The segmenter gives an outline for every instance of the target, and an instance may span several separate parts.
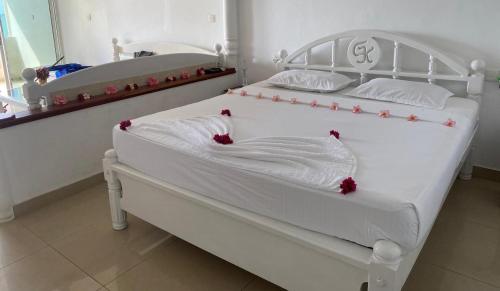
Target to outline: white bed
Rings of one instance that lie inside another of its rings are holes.
[[[467,161],[478,122],[479,103],[483,80],[481,63],[475,61],[473,73],[438,51],[400,36],[378,31],[351,31],[322,39],[305,46],[289,57],[283,51],[276,60],[284,69],[297,68],[359,73],[363,83],[369,74],[419,78],[452,81],[468,84],[467,98],[452,97],[443,111],[346,97],[341,94],[316,94],[272,88],[261,82],[243,89],[251,95],[261,92],[266,96],[280,95],[284,99],[295,97],[306,103],[315,99],[321,104],[339,103],[344,109],[360,104],[365,113],[355,114],[347,110],[333,112],[326,108],[314,108],[235,94],[224,95],[198,103],[134,120],[133,125],[152,122],[218,114],[222,108],[229,108],[233,114],[234,140],[256,137],[277,136],[318,137],[328,135],[331,129],[336,129],[358,160],[358,169],[355,177],[359,187],[356,192],[348,196],[300,187],[262,175],[239,171],[220,165],[215,165],[170,149],[163,144],[162,136],[145,131],[114,131],[114,149],[107,152],[104,161],[105,175],[109,185],[113,227],[120,230],[126,227],[126,210],[218,256],[290,290],[371,290],[400,290],[404,283],[431,229],[435,219],[460,168],[465,162],[464,177],[470,179],[470,166]],[[346,67],[336,66],[338,40],[347,38],[353,42],[362,39],[391,41],[395,43],[393,70],[377,70],[360,66]],[[399,58],[400,43],[430,55],[428,73],[403,72]],[[309,64],[312,48],[332,42],[332,63],[327,65]],[[448,66],[454,73],[437,73],[436,60]],[[381,110],[389,110],[394,118],[382,119],[376,115]],[[450,117],[458,123],[451,129],[441,124]],[[405,117],[415,113],[422,121],[409,123]],[[304,63],[296,62],[304,54]]]
[[[230,108],[233,114],[234,140],[244,140],[255,137],[284,136],[325,137],[333,127],[342,132],[342,140],[354,153],[358,161],[358,172],[356,176],[359,188],[355,195],[345,197],[334,193],[306,188],[266,176],[239,171],[224,165],[220,165],[181,153],[168,147],[162,141],[167,137],[145,130],[123,132],[115,127],[114,134],[114,146],[120,162],[153,177],[182,188],[260,214],[309,229],[355,242],[372,248],[377,240],[388,239],[409,250],[414,249],[421,241],[432,225],[449,185],[473,134],[476,125],[478,108],[476,101],[463,98],[451,98],[445,111],[424,109],[376,101],[368,101],[344,97],[339,94],[317,94],[269,88],[263,83],[244,88],[249,92],[261,92],[268,96],[279,95],[283,98],[295,97],[308,103],[314,99],[327,104],[337,102],[349,108],[359,103],[365,111],[376,113],[382,109],[387,109],[403,118],[382,119],[375,114],[355,115],[348,111],[333,112],[326,108],[313,109],[303,105],[291,105],[286,102],[274,103],[268,100],[259,100],[250,96],[224,95],[194,104],[145,117],[134,121],[135,125],[170,119],[180,119],[217,114],[223,108]],[[415,114],[434,122],[409,123],[403,117]],[[459,121],[457,127],[450,129],[441,124],[449,117]]]

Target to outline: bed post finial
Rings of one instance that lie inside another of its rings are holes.
[[[373,247],[373,252],[369,266],[368,291],[393,291],[400,290],[402,283],[396,280],[400,262],[401,262],[403,253],[401,247],[397,244],[388,240],[378,240]]]
[[[112,166],[118,162],[118,157],[116,151],[113,149],[106,151],[105,156],[103,160],[103,165],[104,175],[107,182],[111,212],[112,223],[113,229],[118,230],[122,230],[128,227],[127,221],[126,212],[121,209],[120,200],[122,196],[122,189],[121,184],[117,177],[116,173],[113,171]]]
[[[214,46],[214,50],[218,58],[216,67],[224,67],[225,65],[223,50],[223,46],[219,43],[216,43]]]
[[[479,97],[483,94],[483,90],[485,75],[486,64],[484,60],[473,60],[470,65],[471,70],[470,79],[468,83],[467,90],[468,96],[474,99],[481,99],[477,97]]]
[[[239,62],[238,58],[239,50],[238,25],[238,0],[223,0],[224,26],[225,51],[226,55],[226,66],[238,67]]]
[[[36,83],[37,74],[35,69],[31,68],[25,68],[22,72],[22,77],[25,81],[25,84],[23,84],[23,95],[29,107],[29,110],[37,110],[42,108],[40,102],[42,98],[41,90],[41,86]]]
[[[120,61],[120,46],[118,44],[118,39],[116,38],[112,38],[113,52],[113,61],[116,62]]]
[[[287,50],[283,49],[279,51],[278,51],[276,55],[273,56],[273,63],[275,63],[278,69],[279,68],[283,65],[285,61],[288,56],[288,54]]]

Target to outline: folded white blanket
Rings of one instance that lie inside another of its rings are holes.
[[[213,139],[215,134],[228,134],[233,137],[231,118],[220,116],[207,116],[180,120],[170,120],[151,123],[140,123],[129,128],[128,132],[141,137],[161,144],[172,149],[194,156],[241,170],[271,176],[298,185],[329,191],[339,192],[342,181],[348,177],[352,177],[356,170],[356,159],[350,150],[334,137],[314,138],[292,137],[263,137],[244,140],[234,140],[234,144],[224,145],[216,143]],[[324,129],[327,134],[328,129]]]

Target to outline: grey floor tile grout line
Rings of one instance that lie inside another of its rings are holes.
[[[105,287],[104,285],[103,285],[99,282],[92,276],[89,274],[74,262],[59,251],[53,246],[48,242],[47,242],[44,240],[34,232],[23,224],[23,228],[24,227],[37,238],[47,245],[46,246],[46,247],[42,249],[50,248],[51,249],[61,256],[70,263],[100,286],[100,288]]]
[[[242,289],[239,291],[243,291],[249,287],[251,283],[255,281],[256,279],[257,281],[257,278],[253,278],[251,279],[247,282],[247,283],[243,285]]]
[[[435,263],[428,263],[431,265],[447,272],[453,273],[460,276],[467,278],[474,281],[479,282],[494,288],[500,288],[500,286],[487,282],[481,280],[471,276],[472,275],[465,274],[461,272],[457,271],[445,266],[438,265]]]
[[[11,262],[0,268],[0,270],[1,272],[4,268],[5,269],[10,266],[20,262],[42,251],[50,247],[50,246],[43,241],[41,241],[45,243],[45,246],[37,250],[23,256]]]

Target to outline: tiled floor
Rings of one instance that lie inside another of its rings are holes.
[[[105,185],[101,184],[0,226],[0,291],[20,290],[24,291],[61,290],[147,290],[241,290],[264,291],[281,289],[158,229],[134,217],[129,217],[130,226],[127,230],[119,232],[111,230]],[[500,183],[479,179],[468,182],[457,181],[422,253],[404,289],[408,291],[419,290],[431,291],[436,290],[472,291],[481,290],[500,290]]]

